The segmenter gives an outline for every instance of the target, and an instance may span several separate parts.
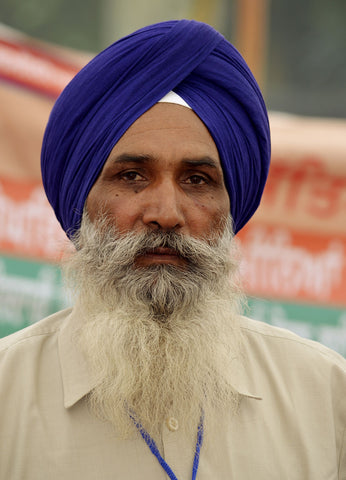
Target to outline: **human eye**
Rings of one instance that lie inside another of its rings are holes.
[[[193,174],[186,178],[185,183],[192,185],[204,185],[209,183],[209,180],[207,176],[205,175],[197,174]]]
[[[135,182],[140,181],[144,179],[142,175],[138,172],[134,170],[127,170],[129,171],[124,171],[119,173],[119,178],[124,181],[129,182]]]

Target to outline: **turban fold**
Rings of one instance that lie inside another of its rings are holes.
[[[109,46],[86,65],[65,88],[53,107],[44,136],[41,157],[42,178],[47,196],[63,229],[70,236],[79,228],[84,205],[89,193],[112,149],[131,124],[172,89],[185,100],[207,127],[218,149],[227,190],[229,195],[235,233],[248,221],[258,207],[268,173],[270,154],[270,134],[266,108],[257,83],[240,54],[222,35],[206,24],[194,21],[181,20],[164,22],[143,28]]]

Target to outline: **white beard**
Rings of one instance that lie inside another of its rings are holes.
[[[99,416],[111,422],[119,436],[127,439],[135,429],[130,413],[153,438],[159,438],[163,423],[169,416],[176,417],[187,433],[195,432],[202,410],[205,418],[205,428],[211,425],[216,413],[221,411],[233,414],[238,404],[238,395],[232,387],[233,362],[239,355],[241,339],[238,321],[238,313],[243,298],[237,278],[237,257],[229,220],[221,237],[202,241],[181,235],[170,234],[168,239],[157,232],[150,233],[121,235],[104,220],[94,226],[85,214],[79,234],[75,239],[77,250],[65,263],[65,273],[68,281],[76,286],[78,297],[76,308],[84,322],[78,333],[78,344],[87,360],[96,385],[89,397],[91,408]],[[143,249],[166,245],[167,241],[189,261],[185,269],[169,265],[158,265],[151,267],[134,267],[134,260]]]

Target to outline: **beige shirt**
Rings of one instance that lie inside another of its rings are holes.
[[[209,446],[202,446],[197,480],[222,480],[226,479],[247,480],[346,480],[346,361],[337,354],[318,344],[300,338],[289,332],[244,318],[242,322],[244,337],[244,359],[236,385],[242,396],[239,412],[232,422],[225,423],[221,417],[215,439]],[[92,387],[86,367],[73,342],[72,335],[74,314],[67,309],[0,341],[0,480],[121,480],[168,480],[166,474],[141,437],[126,441],[119,440],[110,426],[93,416],[88,409],[85,397]],[[195,439],[187,439],[168,422],[162,430],[162,455],[180,480],[190,480],[191,476]]]

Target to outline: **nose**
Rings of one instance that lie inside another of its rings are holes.
[[[146,206],[144,210],[142,219],[144,224],[149,227],[154,229],[171,230],[180,230],[185,224],[185,218],[182,206],[181,194],[178,190],[178,187],[173,184],[173,182],[167,181],[151,187],[146,193],[147,197]]]

